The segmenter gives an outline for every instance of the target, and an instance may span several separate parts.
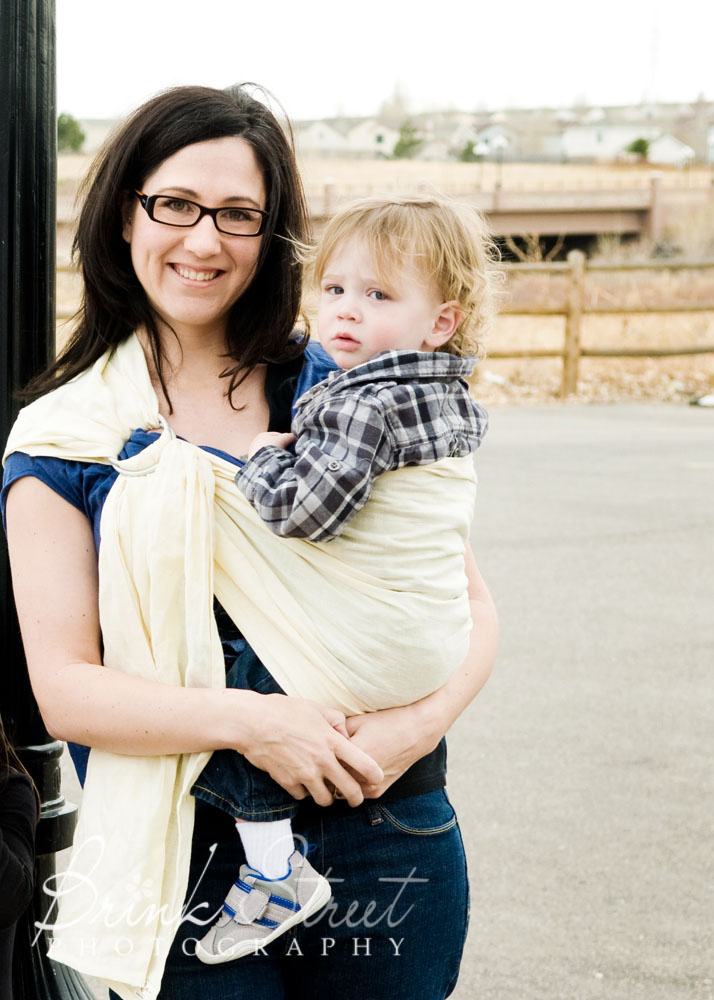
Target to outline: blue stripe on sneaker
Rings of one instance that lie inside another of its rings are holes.
[[[225,901],[223,905],[223,910],[233,919],[236,915],[236,911],[232,908],[231,908]]]
[[[279,923],[269,918],[264,918],[256,918],[253,922],[254,924],[270,928],[276,928],[280,926]]]
[[[234,884],[237,888],[249,894],[252,890],[252,886],[244,882],[239,878]]]
[[[269,902],[277,904],[294,912],[298,912],[301,908],[300,904],[294,901],[289,900],[274,894],[271,894],[269,898]]]

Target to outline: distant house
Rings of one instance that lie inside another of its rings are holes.
[[[399,136],[399,132],[375,118],[361,120],[347,131],[345,138],[345,152],[352,155],[384,157],[391,156]]]
[[[695,158],[695,152],[693,148],[670,134],[662,134],[650,142],[648,154],[649,163],[683,167],[692,163]]]
[[[599,107],[594,107],[587,110],[583,116],[582,123],[587,125],[598,124],[605,120],[605,113],[603,109]]]
[[[628,146],[639,137],[651,141],[657,138],[658,130],[648,126],[626,125],[609,125],[603,124],[573,126],[564,130],[562,137],[562,145],[563,159],[568,161],[597,162],[610,162],[622,157]]]
[[[693,161],[695,157],[695,151],[685,143],[668,133],[664,133],[656,127],[649,125],[603,125],[577,126],[565,130],[562,138],[563,158],[571,161],[610,162],[629,158],[628,147],[638,139],[646,139],[649,144],[648,160],[654,164],[684,166]]]
[[[414,153],[416,160],[457,160],[469,143],[477,157],[493,161],[552,162],[611,162],[633,158],[625,151],[635,139],[645,139],[651,145],[650,160],[654,163],[681,165],[696,161],[714,163],[714,103],[702,99],[692,104],[643,102],[639,104],[608,107],[588,107],[581,104],[570,107],[513,108],[490,111],[483,109],[468,112],[447,110],[412,113],[409,117],[422,143]],[[371,117],[337,117],[320,121],[295,122],[295,131],[300,151],[305,154],[362,158],[385,158],[392,155],[407,111],[403,109],[391,118],[382,114]]]
[[[563,143],[563,137],[561,132],[554,131],[543,136],[540,146],[538,159],[548,162],[562,162],[565,158]]]
[[[423,138],[422,144],[417,151],[415,158],[430,161],[447,161],[458,157],[469,143],[476,145],[478,130],[475,126],[473,116],[461,114],[459,115],[443,115],[421,120],[415,123],[419,133]]]
[[[446,139],[449,149],[457,153],[461,151],[467,144],[472,143],[475,145],[478,141],[478,130],[472,123],[460,122],[450,131]]]
[[[299,123],[296,126],[296,143],[298,151],[301,155],[315,155],[332,156],[346,153],[347,142],[344,136],[327,121],[319,120]]]
[[[561,108],[556,110],[554,115],[556,122],[562,125],[567,125],[574,124],[579,119],[577,114],[572,108]]]
[[[475,145],[478,155],[488,159],[510,158],[513,154],[517,145],[517,138],[512,129],[507,128],[502,124],[496,122],[477,132]]]
[[[646,108],[644,105],[635,105],[631,106],[627,106],[622,109],[621,116],[622,120],[627,123],[634,122],[640,122],[646,120],[648,116]]]
[[[448,142],[439,139],[425,140],[415,153],[415,159],[426,161],[442,162],[453,158],[455,151]]]

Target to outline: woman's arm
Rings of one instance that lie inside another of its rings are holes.
[[[322,805],[333,801],[324,781],[330,782],[358,805],[363,793],[342,764],[378,781],[383,775],[370,757],[333,728],[344,718],[305,700],[245,691],[175,687],[101,666],[97,565],[91,527],[86,516],[34,477],[18,479],[9,491],[7,505],[8,539],[15,597],[31,683],[46,726],[53,736],[121,754],[152,755],[235,749],[266,770],[295,797],[304,797],[306,790]]]
[[[456,719],[478,694],[490,675],[495,660],[498,640],[498,621],[494,602],[478,569],[472,549],[468,545],[464,553],[473,625],[468,655],[445,685],[430,695],[410,705],[352,717],[347,720],[347,728],[353,742],[373,757],[380,765],[384,773],[383,781],[362,786],[366,797],[377,798],[414,763],[433,750]]]

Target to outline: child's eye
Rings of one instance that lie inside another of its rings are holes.
[[[335,284],[330,285],[326,285],[323,290],[326,294],[331,295],[341,295],[344,291],[343,287]]]
[[[378,289],[372,289],[367,295],[378,301],[385,301],[388,297],[384,292]]]

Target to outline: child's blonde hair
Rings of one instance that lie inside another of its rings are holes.
[[[434,282],[443,301],[456,301],[462,310],[463,316],[453,336],[439,349],[460,356],[483,354],[483,341],[491,326],[495,315],[499,254],[482,216],[474,208],[440,196],[415,196],[391,198],[366,198],[344,206],[329,220],[317,245],[307,257],[308,271],[315,284],[319,283],[333,254],[346,240],[357,237],[364,242],[377,270],[377,277],[387,283],[407,265],[412,265],[425,280]]]

